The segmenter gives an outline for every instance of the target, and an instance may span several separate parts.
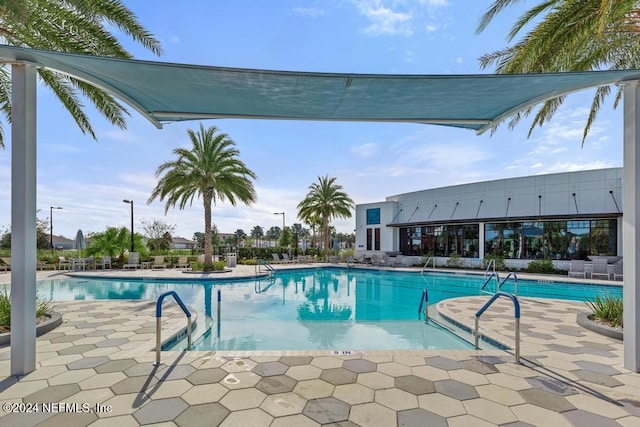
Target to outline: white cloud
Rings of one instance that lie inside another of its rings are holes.
[[[425,27],[425,29],[427,33],[431,33],[435,32],[438,28],[436,24],[430,23],[428,23]]]
[[[316,18],[325,14],[325,11],[321,9],[312,7],[298,7],[293,9],[292,8],[293,13],[297,15],[309,17],[314,18]]]
[[[412,17],[409,13],[396,12],[381,5],[374,8],[368,8],[362,9],[362,13],[373,23],[364,29],[365,33],[376,35],[400,35],[409,36],[413,34],[411,23]]]
[[[379,148],[377,144],[373,143],[365,143],[351,148],[350,151],[354,156],[361,158],[366,158],[371,157],[375,155],[379,152]]]
[[[170,43],[175,44],[179,44],[180,42],[180,38],[178,36],[174,35],[172,35],[169,40]]]

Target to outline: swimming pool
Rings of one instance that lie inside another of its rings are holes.
[[[160,294],[174,289],[185,303],[199,312],[200,317],[194,345],[194,350],[302,350],[319,349],[342,350],[399,349],[471,349],[469,343],[433,324],[425,324],[418,316],[418,307],[423,289],[428,289],[430,304],[449,298],[479,294],[479,288],[483,282],[482,276],[430,273],[423,276],[413,273],[332,268],[278,271],[275,277],[255,280],[221,282],[139,281],[72,279],[47,280],[38,282],[38,295],[55,300],[113,299],[156,300]],[[580,300],[604,294],[622,295],[621,286],[607,286],[533,282],[520,280],[518,284],[518,296],[525,296]],[[217,290],[221,293],[221,315],[219,323],[217,316]]]

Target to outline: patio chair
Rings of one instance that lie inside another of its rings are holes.
[[[284,264],[285,263],[294,263],[295,261],[296,260],[292,260],[287,253],[283,253],[285,254],[282,254]]]
[[[568,277],[577,277],[586,278],[585,261],[583,260],[571,260],[570,263],[570,268],[568,273]]]
[[[11,270],[11,259],[10,257],[6,258],[2,257],[4,258],[0,258],[0,259],[2,262],[2,264],[0,264],[0,269],[3,269],[6,273],[6,271]]]
[[[131,252],[130,251],[129,256],[127,263],[123,265],[123,269],[133,268],[136,269],[140,267],[141,265],[139,261],[139,253],[137,252]]]
[[[112,267],[111,261],[111,257],[109,256],[104,256],[100,259],[96,260],[95,265],[96,269],[99,267],[104,270],[108,266],[110,270]]]
[[[59,256],[58,259],[59,261],[58,266],[58,270],[70,270],[72,269],[72,265],[71,260],[67,260],[64,256]]]
[[[188,257],[186,256],[179,256],[174,268],[183,269],[187,269],[191,266],[189,266]]]
[[[151,264],[151,268],[154,269],[165,269],[166,265],[164,260],[164,256],[153,256],[153,263]]]
[[[621,281],[623,278],[623,261],[621,260],[619,261],[613,265],[613,279],[618,281],[618,277]]]
[[[606,279],[610,279],[610,275],[608,271],[606,258],[594,258],[593,262],[591,274],[591,278],[594,278],[595,275],[600,277],[604,276]]]
[[[272,253],[273,262],[271,263],[278,264],[283,262],[278,253]]]

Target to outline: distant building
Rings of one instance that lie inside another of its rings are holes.
[[[175,250],[184,249],[194,249],[196,246],[196,242],[182,237],[174,237],[173,236],[172,241],[171,249],[177,249]]]
[[[389,196],[382,202],[361,204],[356,207],[356,251],[365,255],[380,252],[419,258],[428,256],[438,258],[441,263],[452,257],[459,257],[463,263],[469,264],[492,255],[503,257],[509,266],[525,269],[531,259],[551,258],[557,268],[566,268],[570,259],[583,259],[595,255],[622,255],[622,168],[605,169],[521,177],[451,186]]]
[[[75,240],[68,239],[62,236],[53,235],[52,237],[53,243],[53,247],[58,250],[68,250],[75,249]]]

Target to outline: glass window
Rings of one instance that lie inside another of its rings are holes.
[[[380,250],[381,242],[381,229],[379,228],[375,228],[374,231],[375,237],[374,242],[375,240],[375,250]]]
[[[377,208],[373,209],[367,209],[366,212],[366,224],[369,225],[373,225],[380,224],[380,208]]]
[[[451,225],[400,228],[400,250],[405,255],[450,256],[454,254],[463,257],[478,257],[479,231],[479,224],[471,224],[469,225]]]
[[[372,250],[373,248],[373,241],[372,230],[374,229],[368,228],[366,231],[367,236],[367,240],[366,249],[368,250]]]

